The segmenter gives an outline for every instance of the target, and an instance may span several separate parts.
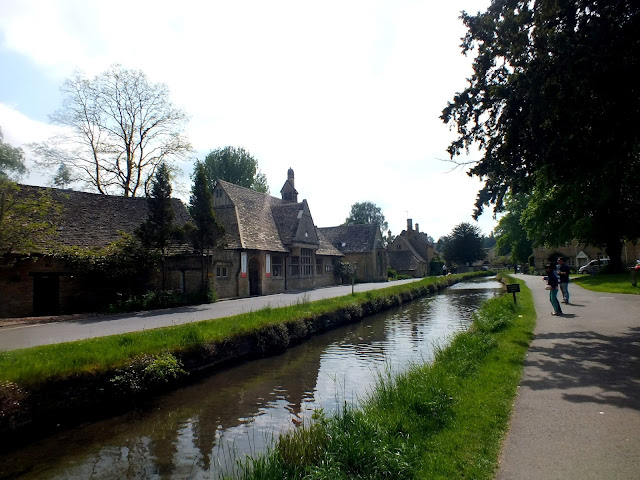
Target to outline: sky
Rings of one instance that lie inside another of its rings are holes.
[[[183,172],[173,190],[187,200],[193,163],[215,149],[229,146],[242,147],[258,160],[261,171],[267,176],[271,194],[277,197],[292,167],[300,200],[307,199],[317,227],[343,224],[354,202],[371,201],[382,209],[393,235],[406,228],[408,218],[436,240],[462,222],[471,222],[476,195],[482,184],[478,178],[470,178],[463,167],[454,169],[446,149],[456,134],[438,118],[450,99],[465,88],[472,73],[472,58],[462,55],[460,45],[466,31],[459,17],[462,10],[472,13],[487,9],[490,0],[449,0],[445,2],[400,0],[282,1],[194,1],[0,0],[0,122],[5,142],[17,147],[49,138],[55,130],[47,117],[63,105],[59,87],[78,68],[92,78],[115,64],[145,72],[151,82],[167,84],[173,103],[191,116],[185,132],[194,148],[192,160],[179,164]],[[35,170],[32,153],[25,147],[29,172],[22,183],[49,186],[52,173]],[[489,209],[476,223],[487,236],[496,225]],[[461,162],[479,160],[482,152],[472,151]]]

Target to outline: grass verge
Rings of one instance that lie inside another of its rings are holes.
[[[448,347],[439,351],[432,364],[417,365],[398,377],[381,378],[376,389],[361,409],[345,406],[336,416],[328,417],[318,412],[313,423],[294,430],[282,436],[268,454],[249,461],[243,465],[241,476],[245,479],[347,479],[354,478],[387,479],[421,478],[430,479],[494,479],[502,439],[507,428],[514,398],[522,371],[522,363],[533,334],[536,316],[531,293],[521,280],[508,279],[521,284],[517,307],[509,294],[486,302],[476,314],[472,327],[466,332],[456,335]]]
[[[603,292],[627,294],[640,294],[640,273],[638,276],[638,284],[634,287],[631,282],[631,273],[622,273],[614,274],[600,273],[596,275],[586,275],[572,276],[571,281],[586,289],[599,292]]]

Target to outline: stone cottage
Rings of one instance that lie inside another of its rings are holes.
[[[379,227],[373,224],[359,224],[320,228],[321,235],[325,237],[329,243],[339,250],[344,256],[342,261],[357,264],[356,281],[365,282],[386,281],[389,262],[387,253]]]
[[[322,237],[314,223],[307,200],[298,201],[293,169],[289,169],[287,179],[281,190],[281,198],[257,192],[219,179],[214,190],[214,210],[220,224],[224,226],[225,232],[220,252],[216,252],[213,267],[212,283],[217,294],[221,297],[241,297],[315,288],[336,284],[336,278],[332,270],[343,254]]]
[[[60,208],[59,216],[54,221],[56,232],[54,236],[31,252],[20,252],[0,259],[4,263],[0,268],[0,317],[53,315],[95,310],[98,305],[104,305],[116,300],[120,293],[139,293],[158,288],[162,277],[159,270],[150,271],[144,278],[110,278],[80,269],[60,255],[64,247],[74,247],[81,252],[103,248],[122,238],[122,233],[131,234],[147,219],[147,198],[112,196],[52,188],[20,185],[15,200],[47,194]],[[187,292],[198,292],[202,287],[201,257],[187,256],[183,245],[167,262],[166,288]],[[181,200],[172,199],[176,224],[183,224],[191,219]]]
[[[428,239],[427,235],[419,231],[419,224],[416,223],[414,230],[412,219],[407,219],[407,229],[402,231],[393,241],[388,247],[388,254],[391,267],[399,274],[415,277],[423,277],[429,275],[429,265],[434,256],[434,247]]]

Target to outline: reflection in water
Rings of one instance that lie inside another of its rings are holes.
[[[379,372],[404,370],[409,364],[431,360],[435,345],[444,342],[454,332],[464,328],[481,302],[495,295],[502,286],[495,280],[479,279],[454,285],[441,293],[368,318],[359,323],[340,328],[316,337],[275,357],[257,360],[224,370],[185,388],[153,400],[143,408],[118,417],[81,426],[35,443],[18,451],[0,456],[0,478],[51,479],[216,479],[219,473],[233,468],[234,458],[263,450],[272,438],[300,421],[307,420],[316,408],[332,413],[345,402],[356,403],[367,394],[375,383]]]

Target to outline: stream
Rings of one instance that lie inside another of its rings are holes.
[[[435,347],[444,345],[453,333],[467,327],[474,312],[482,302],[502,292],[504,287],[493,278],[480,278],[456,284],[436,294],[366,318],[362,321],[321,334],[277,356],[247,362],[218,371],[195,383],[147,402],[144,407],[113,418],[84,424],[37,441],[17,450],[0,455],[0,479],[175,479],[217,479],[221,472],[231,473],[237,459],[264,451],[266,447],[279,433],[309,420],[315,410],[321,409],[329,415],[347,403],[356,405],[371,392],[379,376],[403,371],[412,364],[431,361]]]

